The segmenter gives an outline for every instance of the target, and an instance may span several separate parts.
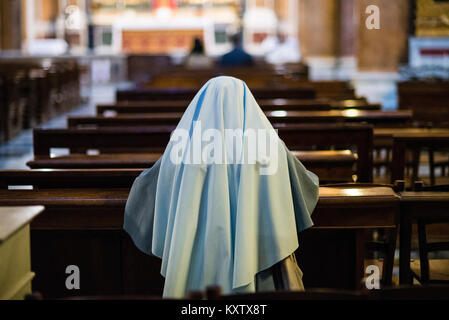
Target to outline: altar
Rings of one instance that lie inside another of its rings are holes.
[[[213,22],[206,18],[189,18],[167,19],[155,19],[150,17],[146,19],[140,19],[130,20],[126,19],[119,21],[113,25],[113,47],[116,52],[139,54],[162,54],[189,53],[195,38],[199,38],[204,42],[208,44],[207,47],[213,46],[214,42],[214,29]]]
[[[152,7],[125,7],[121,9],[114,7],[106,7],[104,2],[100,2],[104,5],[97,5],[91,12],[92,24],[95,30],[95,48],[102,52],[114,53],[168,55],[184,55],[190,52],[195,38],[202,39],[207,55],[220,55],[230,50],[231,46],[228,36],[238,30],[239,20],[239,12],[235,0],[228,0],[224,1],[188,1],[172,2],[168,1],[154,2]]]

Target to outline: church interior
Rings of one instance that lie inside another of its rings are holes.
[[[178,256],[173,258],[175,242],[165,237],[164,257],[146,254],[124,228],[124,215],[129,213],[130,191],[147,169],[160,166],[156,207],[169,177],[162,177],[167,153],[175,128],[183,123],[198,102],[193,119],[202,115],[201,96],[213,95],[209,80],[236,78],[245,82],[243,113],[251,109],[247,99],[255,98],[257,111],[248,116],[248,127],[257,113],[269,127],[275,129],[292,160],[287,163],[291,174],[291,161],[301,164],[318,178],[316,206],[311,214],[313,226],[295,233],[299,245],[293,255],[293,263],[300,271],[304,290],[278,285],[271,291],[228,291],[219,270],[207,265],[205,274],[216,272],[215,281],[203,281],[201,286],[189,285],[200,271],[189,266],[183,299],[204,300],[225,299],[350,300],[449,299],[449,0],[0,0],[0,300],[107,299],[164,299],[170,295],[169,283],[183,282],[169,273]],[[175,226],[173,240],[190,230],[196,238],[202,231],[191,224]],[[179,202],[175,218],[198,215]],[[209,224],[221,201],[209,201],[206,220]],[[260,187],[264,180],[239,182],[249,190]],[[202,248],[195,244],[184,258],[191,262]],[[293,202],[312,191],[292,189]],[[275,279],[284,275],[277,263],[269,268]],[[228,110],[222,121],[240,117],[238,110]],[[261,244],[254,254],[260,263],[265,255]],[[236,236],[233,250],[247,246]],[[214,264],[227,265],[226,255]],[[199,187],[195,183],[183,187],[190,191]],[[224,227],[217,226],[216,243]],[[294,185],[287,176],[280,184]],[[286,201],[281,195],[273,200],[280,204]],[[169,260],[166,256],[169,246],[173,250]],[[271,236],[254,233],[257,239]],[[238,275],[238,263],[232,269]]]

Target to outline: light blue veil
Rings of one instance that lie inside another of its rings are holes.
[[[180,132],[185,132],[190,140],[186,142],[174,134],[163,155],[152,168],[145,170],[134,182],[125,208],[124,227],[138,248],[144,252],[162,259],[161,273],[165,278],[164,297],[183,298],[192,290],[202,290],[211,285],[220,285],[224,294],[255,292],[255,275],[290,256],[298,247],[298,233],[312,226],[311,214],[318,200],[318,177],[304,167],[289,151],[281,140],[275,135],[277,144],[265,158],[258,157],[254,163],[232,161],[232,156],[245,154],[254,144],[245,133],[273,129],[244,82],[233,77],[218,77],[208,81],[192,100],[177,127]],[[192,142],[198,122],[203,133],[209,129],[214,129],[213,134],[199,144],[203,147],[208,142],[215,141],[221,132],[223,138],[227,129],[240,129],[244,134],[237,146],[230,147],[225,143],[208,155],[222,152],[223,163],[201,160],[200,164],[186,159],[195,156],[194,152],[179,152],[180,140],[188,150],[195,150]],[[273,165],[274,169],[264,175],[260,170]]]

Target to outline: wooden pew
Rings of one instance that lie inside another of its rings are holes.
[[[107,169],[99,168],[101,169],[40,169],[22,170],[18,169],[0,170],[0,189],[8,189],[8,187],[21,186],[31,186],[35,189],[41,189],[64,188],[72,189],[81,188],[120,188],[129,189],[137,176],[145,169],[133,168]]]
[[[51,188],[47,181],[38,182],[34,176],[30,181],[22,180],[24,184],[36,183],[47,187],[34,190],[0,190],[0,205],[45,205],[45,212],[32,223],[32,267],[37,275],[33,284],[35,290],[42,292],[45,297],[51,298],[72,295],[127,294],[162,294],[163,279],[160,275],[160,262],[158,258],[148,256],[138,251],[129,238],[122,230],[123,222],[123,212],[129,188],[85,188],[69,189],[58,187],[57,180]],[[363,272],[365,231],[374,228],[396,229],[397,225],[399,199],[392,189],[386,187],[354,186],[352,187],[320,187],[320,200],[312,216],[315,226],[300,235],[300,249],[296,252],[298,261],[305,274],[304,281],[307,287],[329,287],[351,289],[359,287]],[[65,268],[72,263],[81,269],[81,289],[76,292],[65,289]]]
[[[437,80],[420,81],[416,80],[408,81],[398,82],[398,99],[399,109],[411,109],[414,113],[414,120],[419,123],[424,124],[445,125],[449,125],[449,81]]]
[[[331,99],[331,104],[330,104],[332,109],[341,110],[355,109],[359,110],[374,111],[379,111],[382,109],[380,104],[374,104],[368,103],[365,98],[360,98],[358,99],[348,99],[333,101]]]
[[[137,281],[133,281],[134,274],[128,269],[133,268],[138,275],[141,265],[148,269],[149,285],[146,292],[153,294],[160,294],[163,284],[163,280],[159,273],[160,264],[158,259],[145,256],[136,249],[119,226],[123,223],[123,212],[129,189],[108,189],[104,188],[96,189],[55,189],[23,190],[0,190],[0,203],[7,205],[16,205],[20,203],[36,203],[44,205],[46,209],[41,216],[42,220],[36,219],[31,225],[31,233],[32,269],[36,274],[33,283],[33,290],[39,291],[47,298],[58,298],[74,294],[73,290],[67,290],[65,286],[65,280],[67,276],[65,272],[67,266],[76,265],[80,268],[81,276],[81,287],[75,294],[118,294],[124,292],[129,292],[129,286],[138,286]],[[125,264],[125,258],[130,265]],[[136,289],[131,292],[140,292]],[[122,266],[129,271],[123,270]]]
[[[31,128],[40,123],[64,112],[79,104],[79,71],[77,63],[74,59],[66,58],[54,58],[50,59],[22,57],[1,57],[0,62],[0,120],[0,141],[8,140],[15,136],[23,129]]]
[[[326,81],[288,81],[285,86],[294,87],[310,86],[315,90],[317,98],[327,98],[337,100],[356,99],[354,88],[346,81],[332,80]]]
[[[391,167],[391,181],[393,182],[397,180],[404,180],[405,158],[406,150],[422,150],[426,149],[431,151],[446,150],[449,148],[449,131],[437,132],[415,131],[410,131],[401,133],[393,134],[393,147]],[[435,178],[430,177],[434,183]],[[431,170],[431,175],[433,174],[433,170]]]
[[[437,134],[449,134],[449,128],[422,128],[408,127],[402,128],[374,128],[374,147],[386,147],[392,148],[394,141],[394,136],[401,135],[406,135],[415,136],[413,135],[421,136]]]
[[[78,154],[38,160],[28,163],[32,167],[58,169],[101,169],[95,172],[83,171],[78,172],[81,180],[85,174],[90,180],[97,175],[101,177],[103,173],[107,176],[111,174],[122,176],[127,181],[143,170],[138,168],[147,168],[152,166],[162,155],[162,153],[152,153],[148,154],[144,153],[121,153],[117,154],[108,154],[92,155]],[[321,151],[293,151],[294,155],[311,171],[315,173],[319,178],[321,183],[352,182],[355,172],[354,168],[356,163],[357,157],[349,150],[323,150]],[[38,171],[31,171],[27,172],[23,172],[24,179],[30,179],[29,175],[33,176],[47,173]],[[54,175],[61,175],[61,178],[52,177],[55,179],[64,179],[64,171],[54,171]],[[15,179],[20,179],[15,171],[11,171],[11,176]],[[111,170],[101,171],[107,168],[111,168]],[[71,175],[75,174],[69,170]]]
[[[317,97],[333,98],[338,100],[351,99],[355,99],[355,93],[354,89],[349,82],[336,80],[334,81],[310,81],[299,78],[284,73],[274,72],[268,68],[263,69],[252,67],[246,68],[227,68],[219,71],[205,70],[199,70],[194,73],[190,70],[183,70],[179,68],[162,73],[155,76],[150,80],[145,82],[140,82],[139,86],[143,88],[179,88],[188,89],[193,88],[198,90],[203,85],[210,79],[216,76],[224,75],[235,77],[244,81],[251,90],[262,88],[296,88],[311,87],[316,91]]]
[[[51,158],[51,148],[70,148],[72,153],[81,153],[86,154],[87,149],[96,149],[103,153],[156,153],[166,146],[174,126],[153,126],[151,127],[115,127],[96,129],[37,129],[33,130],[34,152],[35,158],[27,164],[32,168],[39,168],[48,167],[50,161],[58,161]],[[291,150],[308,150],[317,146],[333,146],[337,149],[345,149],[352,148],[357,150],[357,171],[358,181],[368,182],[372,181],[372,126],[360,124],[302,124],[276,127],[280,137]]]
[[[312,100],[302,99],[269,99],[267,100],[259,100],[258,103],[262,110],[267,111],[283,110],[288,111],[319,111],[342,110],[354,109],[368,111],[380,111],[380,105],[372,104],[368,104],[360,101],[348,100],[344,100],[342,103],[338,102],[332,102],[326,99],[316,99]],[[125,102],[119,102],[115,104],[103,104],[96,107],[98,116],[112,113],[121,114],[135,113],[139,114],[150,113],[184,112],[189,104],[189,101],[147,101]]]
[[[403,134],[412,135],[416,134],[421,135],[440,133],[442,134],[447,133],[449,134],[449,128],[414,128],[408,127],[402,128],[397,127],[393,128],[374,128],[374,149],[378,151],[382,150],[386,151],[385,156],[381,157],[376,157],[375,162],[375,166],[377,165],[379,167],[384,166],[389,171],[391,164],[391,155],[393,147],[394,136]],[[413,171],[416,171],[419,166],[419,151],[415,150],[416,155],[414,157],[412,164]],[[431,167],[431,176],[434,175],[434,168],[432,167],[432,163],[429,163]],[[406,150],[408,152],[414,150]],[[412,173],[416,176],[416,172]],[[429,155],[429,159],[432,157]]]
[[[141,88],[137,87],[132,89],[127,89],[117,90],[116,95],[116,101],[133,101],[176,100],[184,100],[191,101],[197,93],[199,88],[192,89],[178,88],[165,89],[151,88]],[[315,90],[309,87],[304,87],[302,88],[288,88],[278,89],[272,88],[258,89],[250,90],[256,99],[275,99],[279,98],[294,99],[315,99]]]
[[[148,80],[139,82],[141,86],[156,88],[199,88],[210,79],[219,76],[231,76],[245,81],[248,86],[252,88],[257,87],[267,87],[293,85],[298,84],[298,79],[305,80],[301,82],[307,82],[304,76],[304,65],[292,65],[282,68],[257,62],[255,65],[247,67],[242,66],[236,67],[228,67],[224,68],[216,66],[212,68],[192,70],[181,66],[174,66],[167,68],[162,72],[155,74]]]
[[[155,113],[178,112],[184,112],[191,101],[177,100],[170,101],[166,100],[161,101],[144,101],[118,102],[114,104],[97,105],[97,114],[101,115],[106,112],[111,111],[119,114],[126,113]],[[258,101],[259,106],[265,111],[282,110],[292,110],[315,111],[326,111],[331,110],[330,101],[323,99],[264,99]]]
[[[407,124],[411,121],[412,115],[410,111],[360,111],[356,110],[338,111],[334,110],[330,111],[291,111],[278,110],[274,111],[264,112],[271,123],[294,123],[335,122],[367,122],[375,125],[394,126],[399,126]],[[78,127],[87,127],[138,126],[167,125],[176,125],[182,117],[183,113],[169,112],[171,113],[155,113],[133,114],[127,114],[112,116],[72,116],[68,118],[68,126],[73,128]]]
[[[25,117],[27,100],[25,95],[26,79],[26,72],[23,70],[12,70],[5,73],[3,69],[0,75],[3,79],[3,83],[2,87],[3,91],[2,95],[4,100],[0,102],[1,106],[2,104],[0,118],[2,118],[2,140],[6,141],[11,139],[20,133],[20,132],[24,127],[24,119]]]
[[[174,74],[179,74],[186,73],[192,77],[198,74],[202,76],[207,75],[207,79],[220,75],[235,75],[239,74],[250,75],[255,73],[265,75],[279,74],[300,79],[307,79],[308,70],[307,65],[300,63],[290,63],[282,65],[271,65],[266,63],[263,58],[254,58],[255,65],[248,67],[223,68],[216,65],[212,68],[204,70],[197,70],[193,71],[182,66],[173,64],[170,57],[161,55],[129,54],[127,57],[127,62],[128,76],[130,81],[141,82],[156,78],[160,76],[165,76],[169,81]]]

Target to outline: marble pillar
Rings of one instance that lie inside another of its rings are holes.
[[[355,69],[355,43],[356,39],[355,32],[355,9],[354,2],[357,0],[299,0],[299,39],[303,56],[310,69],[310,79],[316,80],[347,79],[351,77]]]
[[[396,106],[396,82],[398,78],[398,69],[400,65],[407,58],[409,17],[409,0],[356,0],[356,9],[358,22],[357,35],[357,65],[358,71],[354,81],[357,94],[366,96],[370,102],[378,103],[382,103],[385,109],[394,109]],[[367,20],[375,11],[367,12],[367,7],[374,5],[379,9],[379,29],[370,29],[367,25]]]
[[[5,50],[20,50],[22,45],[22,41],[21,6],[21,0],[10,0],[6,1],[2,0],[0,3],[0,49]]]

